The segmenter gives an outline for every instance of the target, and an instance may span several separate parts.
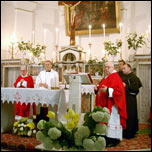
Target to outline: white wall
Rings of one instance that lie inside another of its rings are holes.
[[[13,1],[1,1],[1,32],[2,30],[1,39],[1,59],[9,59],[10,57],[9,53],[7,52],[8,48],[8,44],[15,27],[15,12],[16,8],[20,8],[17,9],[16,30],[17,37],[18,39],[22,36],[25,41],[32,39],[32,30],[36,31],[35,32],[35,39],[36,43],[44,44],[44,29],[47,29],[46,36],[46,44],[47,48],[46,53],[46,58],[49,59],[53,58],[53,51],[55,51],[55,43],[56,35],[55,28],[58,27],[59,29],[59,47],[69,45],[69,37],[65,35],[65,29],[64,6],[58,6],[58,1],[20,1],[21,2]],[[122,41],[124,42],[122,48],[123,52],[122,55],[123,59],[127,60],[129,55],[130,51],[128,51],[125,36],[126,32],[132,32],[136,30],[138,34],[139,33],[144,33],[148,29],[148,25],[151,25],[151,1],[120,1],[121,17],[121,22],[123,23],[122,34]],[[92,36],[92,54],[96,55],[97,58],[100,59],[103,57],[103,34],[96,34]],[[88,35],[81,35],[76,37],[76,44],[79,45],[87,51],[89,49],[88,42]],[[120,38],[120,34],[116,33],[106,34],[106,39],[113,41],[117,40],[115,38]],[[150,49],[144,47],[138,51],[137,54],[145,54],[150,53]],[[20,59],[20,53],[15,57]],[[119,59],[120,55],[115,58]],[[24,10],[18,10],[22,8]],[[38,4],[41,2],[42,5]]]

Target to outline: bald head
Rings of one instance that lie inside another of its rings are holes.
[[[109,61],[107,62],[106,62],[104,67],[105,69],[105,74],[108,75],[112,73],[114,69],[114,63]]]
[[[109,66],[114,67],[114,63],[110,61],[109,61],[105,63],[105,66]]]
[[[22,65],[20,68],[21,72],[21,75],[24,76],[27,74],[27,66],[26,65]]]
[[[20,69],[23,70],[27,70],[27,66],[25,65],[21,65]]]

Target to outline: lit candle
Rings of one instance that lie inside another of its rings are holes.
[[[47,29],[44,29],[44,37],[43,42],[45,45],[46,41],[46,35]]]
[[[104,36],[104,42],[105,40],[105,24],[102,24]]]
[[[57,27],[56,29],[56,45],[58,45],[58,31],[59,31]]]
[[[150,34],[151,32],[151,25],[148,25],[148,30]]]
[[[89,43],[91,43],[91,25],[89,25]]]
[[[119,24],[120,28],[120,35],[121,37],[122,29],[122,25],[124,24],[121,23]]]

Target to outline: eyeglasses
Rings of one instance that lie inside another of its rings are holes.
[[[112,66],[105,66],[104,68],[110,69]]]

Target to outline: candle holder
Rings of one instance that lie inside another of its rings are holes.
[[[120,47],[120,59],[122,59],[122,47]]]
[[[88,44],[89,45],[90,53],[89,59],[92,60],[91,48],[92,44],[90,41]]]
[[[57,44],[55,45],[56,51],[56,62],[58,62],[58,45]]]
[[[44,50],[44,61],[46,61],[46,47]]]
[[[9,51],[11,54],[11,59],[14,59],[14,55],[17,54],[13,52],[16,50],[16,43],[15,42],[11,42],[11,44],[9,46]]]

